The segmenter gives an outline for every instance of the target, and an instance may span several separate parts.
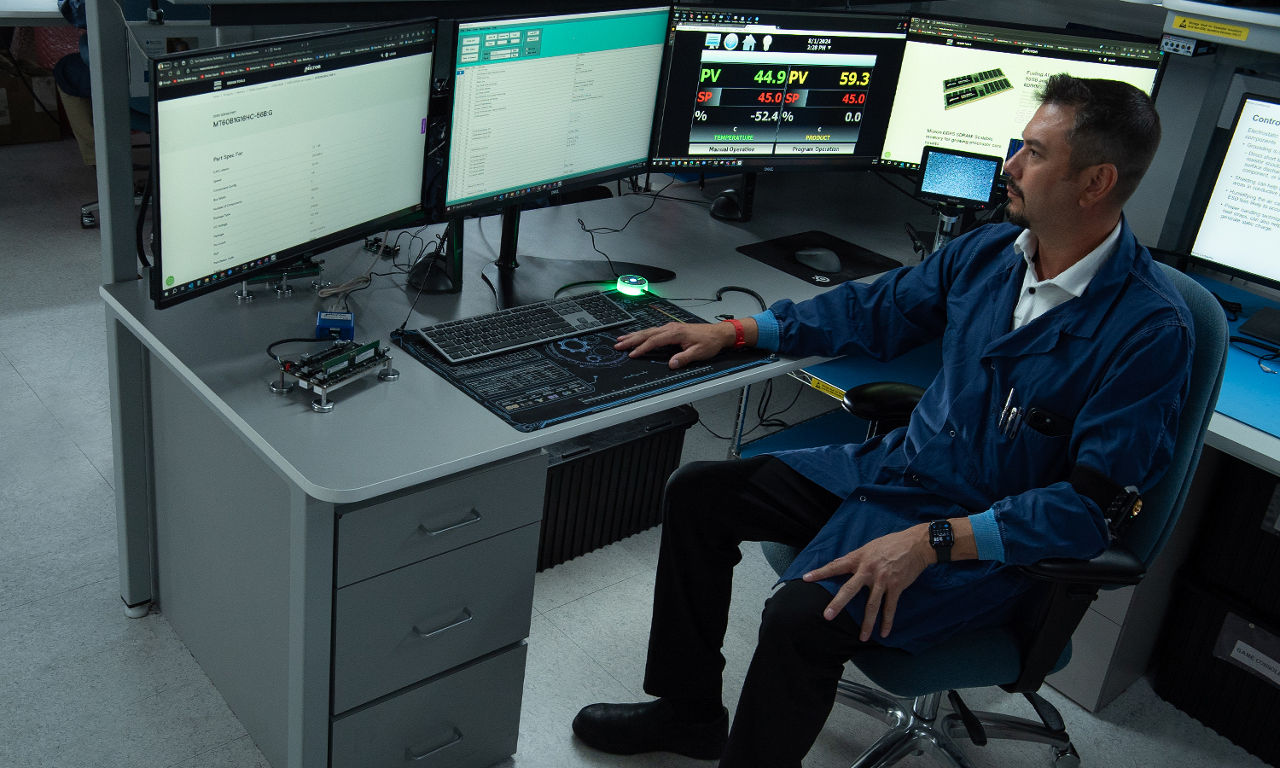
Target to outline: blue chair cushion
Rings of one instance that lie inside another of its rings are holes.
[[[989,627],[961,633],[944,642],[915,654],[870,643],[851,657],[854,664],[877,686],[897,696],[912,697],[949,689],[981,687],[1014,682],[1019,677],[1022,661],[1022,649],[1016,634],[1007,627]],[[767,561],[777,574],[783,573],[799,552],[794,548],[777,542],[761,542],[761,547]],[[1063,669],[1070,659],[1071,648],[1069,643],[1052,671]]]

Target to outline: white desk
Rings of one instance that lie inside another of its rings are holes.
[[[0,0],[0,26],[59,26],[68,24],[57,7],[56,0]]]
[[[514,750],[545,469],[541,447],[783,373],[810,360],[779,361],[529,433],[518,432],[394,347],[398,382],[357,382],[337,392],[332,414],[313,413],[307,395],[275,396],[266,387],[279,371],[264,351],[272,340],[310,334],[318,301],[302,291],[283,301],[263,292],[255,302],[238,306],[227,290],[160,312],[151,307],[144,280],[104,286],[110,326],[141,343],[146,353],[141,393],[146,461],[125,464],[125,481],[153,488],[152,504],[121,509],[122,561],[154,556],[155,584],[122,584],[124,594],[149,593],[275,768],[389,764],[439,748],[439,766],[489,765]],[[743,226],[714,221],[700,205],[660,201],[623,233],[596,238],[611,257],[675,269],[679,277],[655,290],[705,318],[725,311],[741,316],[759,310],[752,298],[734,292],[715,305],[679,297],[710,297],[725,284],[752,287],[769,301],[812,296],[819,289],[735,252],[736,245],[818,228],[904,260],[911,255],[900,224],[904,211],[917,227],[929,227],[931,213],[890,192],[871,175],[766,177],[756,196],[757,219]],[[618,226],[650,200],[629,197],[524,213],[521,232],[522,253],[590,258],[590,241],[577,225]],[[478,276],[481,263],[496,256],[498,225],[494,219],[468,223],[465,286],[461,296],[422,297],[410,326],[492,310],[492,295]],[[382,339],[407,317],[410,293],[383,277],[352,298],[359,340]],[[369,255],[353,247],[330,258],[329,279],[339,280],[365,268]],[[667,190],[688,198],[700,193],[691,185]],[[149,570],[146,563],[125,563],[122,574]],[[857,228],[861,221],[894,222],[869,231]]]

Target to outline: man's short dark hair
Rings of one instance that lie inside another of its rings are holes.
[[[1117,167],[1118,177],[1112,195],[1122,205],[1134,192],[1150,164],[1161,138],[1160,120],[1150,97],[1134,86],[1114,80],[1076,78],[1067,74],[1058,74],[1049,78],[1038,96],[1042,103],[1074,107],[1076,111],[1074,124],[1067,137],[1071,150],[1072,168],[1081,169],[1094,164],[1109,163]]]

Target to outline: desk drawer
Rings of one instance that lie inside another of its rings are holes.
[[[355,505],[340,510],[337,547],[336,586],[342,587],[541,519],[546,473],[546,457],[540,454],[531,454],[488,468],[454,477],[365,506]]]
[[[529,630],[539,526],[535,523],[338,590],[334,618],[334,713],[340,713],[527,637]]]
[[[479,768],[495,764],[516,751],[526,649],[522,644],[333,722],[331,760],[332,768],[402,768],[408,764],[420,768]]]

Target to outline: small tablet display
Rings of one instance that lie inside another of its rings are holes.
[[[993,192],[1002,167],[1002,160],[998,157],[930,146],[926,146],[922,155],[917,196],[925,200],[945,205],[974,209],[986,208],[992,202]]]

